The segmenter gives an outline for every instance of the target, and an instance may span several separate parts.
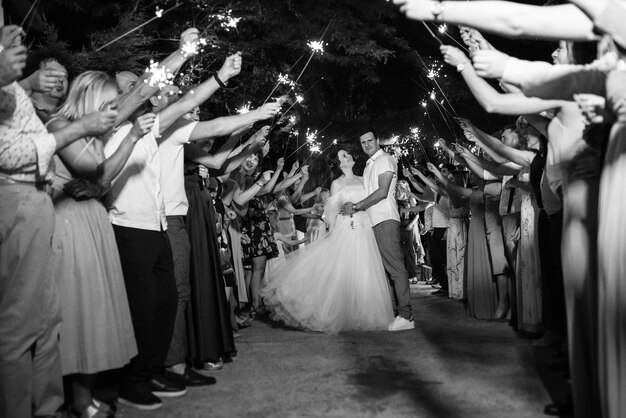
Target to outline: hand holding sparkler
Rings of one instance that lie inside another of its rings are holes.
[[[227,83],[229,79],[239,74],[241,70],[242,62],[242,57],[241,52],[237,52],[237,53],[230,56],[225,59],[224,63],[220,69],[217,73],[218,77],[222,82]]]
[[[155,121],[155,113],[147,113],[140,116],[136,119],[130,132],[131,135],[135,142],[145,135],[151,131],[154,125]]]
[[[285,163],[285,159],[282,157],[280,157],[277,161],[276,165],[277,165],[276,171],[282,171],[284,167]]]
[[[267,103],[256,109],[250,112],[256,116],[257,120],[264,120],[269,119],[275,116],[280,110],[281,104],[278,102],[274,102],[270,103]]]
[[[21,45],[23,39],[25,34],[22,28],[18,26],[14,25],[8,25],[0,28],[0,46],[3,49],[7,49]]]
[[[457,66],[465,64],[470,62],[470,59],[460,49],[453,46],[445,45],[440,46],[440,52],[441,52],[446,63],[452,66]]]
[[[24,80],[20,81],[20,85],[27,90],[44,93],[52,90],[59,85],[63,86],[63,82],[67,80],[67,74],[65,71],[61,71],[50,69],[40,69],[32,74]]]
[[[427,165],[427,169],[434,174],[437,175],[438,172],[439,174],[439,171],[436,166],[432,163],[431,162],[427,162],[426,165]]]
[[[270,142],[268,141],[266,141],[262,149],[262,153],[263,157],[267,156],[269,154],[270,148]]]
[[[90,113],[82,117],[76,121],[81,124],[86,134],[85,136],[98,136],[103,134],[113,128],[118,113],[117,109],[109,107],[107,110]]]
[[[250,139],[251,143],[251,147],[256,150],[259,150],[263,149],[266,143],[266,137],[269,132],[269,126],[264,126],[253,134]]]
[[[506,65],[508,61],[511,57],[509,55],[493,49],[491,50],[480,50],[475,52],[472,58],[474,67],[476,69],[476,73],[481,77],[486,78],[500,78],[503,76]]]

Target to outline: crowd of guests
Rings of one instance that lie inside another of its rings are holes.
[[[626,234],[620,203],[624,194],[624,125],[625,35],[626,2],[619,0],[571,0],[567,2],[551,2],[546,7],[490,1],[459,2],[420,0],[393,0],[410,19],[459,25],[468,52],[454,46],[440,46],[445,62],[455,67],[481,106],[488,112],[519,116],[515,124],[489,135],[464,118],[458,120],[467,140],[479,148],[464,141],[441,143],[455,165],[439,168],[429,163],[427,169],[435,179],[413,169],[419,187],[427,186],[433,192],[432,233],[427,241],[434,278],[450,298],[466,298],[470,315],[480,318],[509,318],[514,328],[543,336],[533,344],[540,346],[559,345],[563,340],[569,359],[572,395],[562,403],[549,405],[544,412],[555,415],[573,413],[578,417],[622,417],[626,412],[625,390],[626,380],[624,263]],[[554,63],[525,61],[496,50],[478,31],[509,37],[536,37],[560,42],[551,57]],[[485,79],[499,79],[501,91],[493,87]],[[470,172],[469,179],[459,173],[464,166]]]
[[[241,72],[241,54],[228,56],[219,70],[186,92],[173,85],[160,85],[153,71],[138,75],[121,68],[114,76],[93,70],[71,77],[61,57],[37,56],[34,71],[27,70],[28,53],[20,27],[6,26],[0,30],[0,374],[0,417],[56,416],[61,409],[79,417],[114,417],[116,408],[93,397],[96,378],[103,371],[123,368],[118,403],[147,411],[161,407],[163,398],[185,396],[188,387],[216,384],[209,372],[220,369],[236,355],[235,337],[265,311],[260,291],[269,270],[295,250],[328,234],[322,215],[331,175],[312,160],[312,169],[296,162],[286,171],[284,157],[269,163],[269,125],[248,134],[252,124],[273,118],[280,111],[280,103],[268,103],[248,113],[200,121],[198,107]],[[547,413],[562,414],[572,410],[577,417],[620,417],[626,409],[622,395],[625,380],[623,290],[625,238],[620,203],[623,186],[624,61],[626,4],[620,0],[573,0],[568,4],[542,8],[505,2],[444,2],[424,0],[393,0],[409,18],[459,24],[469,51],[442,45],[443,60],[455,67],[486,112],[519,116],[515,122],[490,135],[465,119],[457,119],[467,141],[440,142],[451,162],[438,167],[429,161],[421,168],[405,165],[396,193],[401,213],[403,255],[411,283],[427,277],[436,294],[466,302],[469,315],[479,319],[505,321],[537,338],[535,346],[561,346],[568,354],[573,396],[546,408]],[[522,61],[496,50],[475,28],[511,37],[528,36],[561,40],[549,63]],[[174,73],[191,57],[188,46],[198,42],[198,31],[192,28],[182,33],[179,48],[157,65],[162,71]],[[484,78],[500,78],[501,92]]]

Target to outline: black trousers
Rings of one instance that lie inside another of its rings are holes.
[[[166,233],[161,231],[151,231],[113,225],[120,257],[138,351],[138,355],[133,358],[125,371],[125,385],[131,385],[146,381],[154,377],[163,368],[172,336],[177,310],[177,291],[171,249]]]
[[[444,238],[447,228],[434,228],[433,232],[428,241],[428,249],[432,270],[433,278],[437,280],[442,287],[442,289],[448,289],[448,282],[446,270],[447,260],[447,252],[446,239]]]
[[[539,235],[539,248],[542,277],[542,321],[545,328],[558,333],[566,333],[566,314],[563,271],[561,261],[562,211],[549,216],[544,210],[541,210],[538,223]]]

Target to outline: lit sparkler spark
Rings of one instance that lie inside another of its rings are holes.
[[[214,15],[215,18],[221,20],[221,27],[227,31],[237,28],[237,24],[241,21],[242,18],[232,17],[232,10],[228,9],[223,13]]]
[[[446,24],[442,24],[442,25],[438,27],[439,32],[443,34],[444,33],[447,31],[447,26]]]
[[[415,136],[419,135],[420,131],[420,128],[418,127],[414,127],[410,128],[410,130],[411,134]]]
[[[427,108],[427,103],[424,99],[420,104],[421,104],[421,106],[425,108],[426,106]]]
[[[400,135],[392,134],[390,138],[390,142],[395,144],[396,143],[397,143],[400,137],[398,136]]]
[[[245,114],[249,112],[250,112],[250,107],[251,103],[249,102],[239,107],[241,108],[236,109],[236,112],[239,114]]]
[[[307,44],[311,49],[313,53],[319,52],[321,54],[325,53],[324,52],[324,45],[325,45],[323,41],[309,41]]]
[[[317,153],[321,152],[321,149],[319,144],[314,144],[316,145],[312,145],[309,149],[309,151],[313,153]]]
[[[163,9],[162,9],[157,6],[156,7],[155,14],[157,18],[161,18],[163,14]]]
[[[203,48],[202,50],[201,47],[207,45],[207,40],[204,38],[199,38],[197,42],[189,42],[189,41],[184,44],[182,48],[182,54],[186,57],[190,56],[195,55],[199,52],[203,52]]]
[[[295,116],[291,116],[289,119],[289,124],[295,124],[297,121],[297,117]]]
[[[289,78],[289,77],[287,74],[283,75],[284,74],[279,74],[278,78],[278,82],[281,84],[285,84],[291,86],[289,87],[293,87],[295,86],[295,82]]]
[[[435,93],[433,92],[431,92],[430,97],[430,99],[434,101],[435,99]]]
[[[338,142],[337,139],[334,139],[332,143],[333,145],[337,145]]]
[[[310,143],[314,143],[317,139],[317,130],[312,132],[307,128],[306,137],[306,141]]]
[[[164,86],[173,84],[174,75],[163,67],[159,67],[159,63],[152,60],[150,62],[150,67],[144,71],[152,74],[149,80],[144,80],[152,86],[158,86],[159,89],[163,88]]]
[[[300,95],[296,95],[296,100],[299,104],[300,103],[304,100],[304,97]]]

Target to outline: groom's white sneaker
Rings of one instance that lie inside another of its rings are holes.
[[[412,318],[408,320],[399,315],[397,316],[396,316],[394,320],[388,327],[388,331],[398,331],[414,329],[415,328],[415,324],[413,318]]]

